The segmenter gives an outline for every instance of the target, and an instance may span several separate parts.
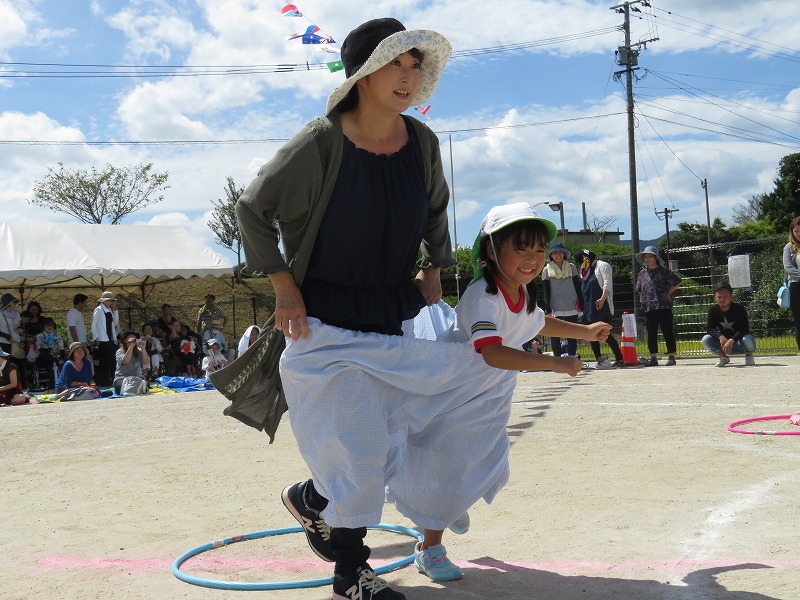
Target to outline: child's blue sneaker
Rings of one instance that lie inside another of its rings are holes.
[[[470,526],[470,519],[469,514],[470,513],[466,512],[448,527],[454,533],[459,535],[463,535],[469,530]]]
[[[432,581],[448,581],[460,579],[463,575],[462,570],[451,562],[447,557],[446,550],[442,544],[438,544],[430,547],[424,550],[420,550],[421,542],[418,542],[415,547],[414,556],[414,562],[420,573],[425,573]]]

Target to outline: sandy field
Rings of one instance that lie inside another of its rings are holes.
[[[520,373],[509,431],[512,441],[512,481],[491,506],[481,503],[471,510],[472,528],[465,536],[445,535],[449,556],[465,570],[463,580],[436,585],[410,566],[384,576],[410,599],[663,600],[800,600],[800,436],[739,435],[726,431],[727,424],[743,418],[799,412],[800,400],[792,391],[800,357],[757,357],[758,366],[744,369],[741,356],[725,369],[715,368],[713,359],[680,360],[678,366],[585,372],[574,379],[550,373]],[[3,484],[0,517],[1,599],[218,599],[268,597],[277,600],[330,598],[330,587],[280,591],[229,591],[189,585],[171,574],[172,561],[187,550],[220,538],[296,525],[278,498],[283,486],[308,477],[286,419],[272,446],[265,435],[221,415],[227,401],[214,391],[0,409]],[[238,582],[270,582],[325,577],[333,570],[310,551],[301,533],[231,544],[188,560],[182,570],[192,576]],[[412,539],[383,531],[369,533],[375,565],[411,554]],[[413,527],[388,504],[382,521]],[[763,429],[797,429],[784,420],[753,425]]]

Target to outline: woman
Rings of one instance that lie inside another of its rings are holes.
[[[0,300],[0,348],[8,354],[8,359],[17,366],[20,382],[25,381],[25,335],[21,316],[17,309],[19,300],[10,293],[5,293]]]
[[[150,360],[145,350],[145,341],[137,339],[137,333],[132,330],[126,330],[121,337],[121,342],[116,354],[116,368],[113,383],[116,395],[134,395],[147,392],[147,383],[143,377],[143,369],[150,367]]]
[[[367,562],[370,552],[363,538],[383,504],[389,456],[375,446],[388,438],[365,444],[363,421],[351,417],[329,424],[326,401],[354,403],[371,418],[390,418],[376,406],[372,393],[355,394],[342,377],[331,377],[314,363],[314,353],[305,353],[326,330],[348,331],[355,344],[402,335],[402,322],[441,298],[440,267],[453,264],[447,221],[448,191],[441,163],[438,139],[425,125],[400,113],[431,98],[452,49],[448,41],[438,33],[423,30],[409,31],[395,19],[378,19],[362,24],[347,36],[340,52],[347,80],[330,95],[325,116],[309,124],[278,152],[240,198],[236,208],[249,270],[268,274],[276,292],[275,328],[286,336],[288,345],[281,359],[281,376],[293,430],[314,478],[285,488],[281,499],[296,519],[305,524],[309,543],[320,556],[335,562],[333,598],[372,597],[381,600],[400,600],[405,598],[376,576]],[[357,364],[344,355],[341,361],[359,385],[382,385],[367,378]],[[373,484],[338,485],[335,480],[370,473]],[[423,257],[415,280],[409,278],[422,242]],[[427,532],[420,551],[437,542]],[[285,262],[279,248],[276,220],[286,255]],[[381,359],[396,364],[399,357],[389,354]],[[353,466],[348,474],[341,469],[344,460]],[[304,384],[311,386],[310,393],[299,392]],[[310,316],[315,334],[308,335]],[[284,379],[301,371],[299,379]]]
[[[576,266],[568,262],[571,254],[569,250],[560,243],[556,242],[550,246],[548,257],[549,261],[542,272],[543,294],[545,313],[571,323],[578,323],[579,310],[582,306],[581,281]],[[557,337],[551,337],[552,354],[557,357],[562,355],[562,348],[561,339]],[[577,339],[567,339],[566,355],[577,356]]]
[[[2,349],[0,349],[0,405],[19,405],[27,403],[28,399],[23,393],[21,382],[17,365],[10,360],[10,355]]]
[[[789,240],[783,250],[783,266],[789,282],[791,308],[795,329],[795,337],[798,348],[800,351],[800,215],[791,221],[789,231]]]
[[[69,388],[83,387],[91,385],[93,372],[91,360],[86,359],[87,354],[86,349],[80,342],[73,342],[69,345],[68,352],[68,358],[63,367],[56,383],[56,392],[60,393]]]
[[[674,318],[672,308],[672,298],[681,284],[681,278],[667,268],[656,247],[648,246],[643,251],[636,255],[637,262],[645,267],[637,274],[635,289],[639,293],[641,306],[645,313],[648,345],[651,357],[646,366],[658,366],[658,332],[660,328],[665,341],[668,357],[666,366],[675,366],[676,338],[674,328]]]
[[[241,356],[258,338],[260,334],[260,328],[255,325],[251,325],[246,329],[239,342],[238,349],[238,356]]]
[[[40,303],[36,301],[30,301],[27,305],[26,309],[30,314],[29,319],[24,328],[26,336],[29,338],[33,338],[43,331],[43,325],[45,318],[42,314],[42,309]]]
[[[576,260],[580,261],[581,287],[583,307],[583,323],[588,324],[604,322],[609,324],[614,311],[612,269],[610,264],[599,260],[594,252],[584,249],[575,254]],[[602,357],[600,353],[600,342],[592,341],[590,345],[596,360],[595,369],[608,369],[625,366],[619,344],[610,332],[606,341],[615,356],[615,362],[611,363],[607,357]]]

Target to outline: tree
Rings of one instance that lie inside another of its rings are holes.
[[[610,230],[611,226],[615,224],[617,220],[617,216],[610,216],[602,217],[590,212],[588,215],[588,226],[595,243],[602,244],[606,242],[606,235]]]
[[[167,188],[168,172],[158,173],[152,172],[153,163],[121,167],[115,167],[109,164],[101,171],[71,170],[65,169],[63,163],[59,163],[58,172],[50,168],[44,179],[34,183],[34,197],[28,203],[73,216],[83,223],[101,224],[105,220],[111,224],[118,224],[128,215],[163,200],[164,195],[154,196]]]
[[[766,194],[759,194],[750,197],[744,204],[737,205],[733,209],[733,220],[737,225],[741,225],[748,223],[756,222],[763,218],[763,205]]]
[[[762,203],[763,217],[774,223],[777,232],[788,232],[790,222],[795,216],[800,215],[800,152],[786,156],[781,159],[779,165],[779,175],[775,182],[775,187],[773,191],[764,195]]]
[[[237,265],[236,269],[240,280],[241,250],[241,235],[235,211],[237,201],[244,191],[244,187],[237,188],[233,178],[228,175],[225,189],[226,199],[211,200],[214,207],[211,218],[207,224],[215,235],[219,244],[224,247],[236,252],[237,258]]]

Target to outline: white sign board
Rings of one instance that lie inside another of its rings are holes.
[[[750,254],[744,254],[742,255],[732,255],[728,257],[728,271],[729,283],[732,288],[751,288],[750,265]]]

